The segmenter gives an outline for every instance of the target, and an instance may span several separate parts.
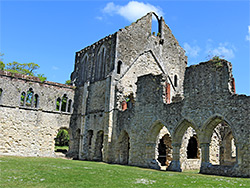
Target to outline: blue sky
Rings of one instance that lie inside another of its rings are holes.
[[[106,36],[128,25],[148,12],[153,10],[163,17],[182,47],[186,50],[189,65],[195,64],[207,60],[214,55],[218,55],[233,63],[233,72],[236,82],[236,87],[237,93],[250,95],[250,1],[246,0],[236,1],[190,1],[186,0],[172,1],[163,0],[145,1],[86,1],[82,0],[70,1],[49,0],[37,1],[24,1],[0,0],[0,52],[4,53],[3,60],[5,63],[16,61],[21,63],[34,62],[40,65],[39,73],[43,73],[47,76],[49,81],[64,83],[69,78],[74,66],[74,57],[76,52]]]

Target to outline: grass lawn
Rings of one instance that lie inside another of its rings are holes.
[[[101,187],[99,188],[108,187],[122,187],[126,188],[131,187],[159,187],[157,188],[166,187],[212,187],[250,187],[250,179],[238,178],[233,178],[217,176],[203,175],[197,173],[197,171],[188,171],[180,173],[174,172],[160,171],[135,167],[116,165],[94,162],[70,160],[58,158],[45,158],[3,157],[0,157],[0,187],[20,187],[24,188],[29,187],[61,187],[59,188],[65,187],[69,188],[74,187]]]
[[[59,151],[62,150],[68,151],[69,147],[70,146],[55,146],[55,151],[56,153],[59,149]]]

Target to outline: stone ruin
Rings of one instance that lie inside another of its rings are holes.
[[[19,74],[15,74],[5,71],[0,71],[0,155],[29,156],[55,157],[54,147],[55,149],[55,142],[54,140],[60,128],[69,128],[70,119],[73,109],[74,87],[62,84],[47,81],[42,82],[36,77],[28,76]]]
[[[231,63],[225,60],[215,58],[209,61],[187,67],[187,58],[183,49],[175,38],[163,19],[151,12],[130,25],[106,37],[76,53],[74,70],[71,76],[73,87],[47,82],[43,83],[25,78],[18,78],[12,75],[6,76],[1,71],[0,84],[0,102],[1,146],[0,155],[53,156],[53,147],[56,130],[62,126],[69,127],[70,137],[70,147],[67,156],[82,160],[90,160],[174,171],[181,171],[187,169],[200,169],[200,173],[244,177],[250,177],[250,96],[235,94],[235,87]],[[30,91],[30,87],[39,97],[39,107],[36,107],[36,99],[30,106],[22,106],[27,103],[19,100],[23,91]],[[66,95],[71,101],[68,108],[73,110],[61,112],[56,110],[63,108],[56,105],[57,99]],[[157,20],[158,26],[157,31],[152,30],[153,16]]]

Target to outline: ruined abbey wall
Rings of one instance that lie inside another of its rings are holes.
[[[184,166],[180,163],[183,152],[183,137],[189,126],[194,129],[199,141],[199,145],[201,153],[201,167],[200,171],[203,173],[223,175],[250,177],[249,164],[249,108],[250,100],[249,96],[232,94],[232,85],[231,64],[223,60],[217,62],[212,61],[189,67],[186,71],[184,86],[184,96],[186,96],[182,101],[170,104],[164,104],[164,78],[152,75],[140,77],[137,86],[138,86],[136,104],[133,109],[121,112],[119,116],[119,129],[127,132],[130,139],[129,160],[128,164],[154,168],[159,168],[159,164],[155,156],[155,149],[157,146],[157,136],[164,125],[167,128],[172,138],[172,161],[168,169],[179,171]],[[212,165],[210,162],[209,147],[215,127],[223,122],[230,126],[236,147],[236,157],[235,162],[228,165]],[[200,90],[195,90],[194,78],[199,86]],[[217,78],[214,82],[212,75]],[[210,91],[215,86],[216,90]]]
[[[182,86],[187,59],[183,49],[181,48],[162,18],[157,21],[160,26],[157,37],[152,32],[152,17],[155,16],[154,13],[150,13],[129,26],[119,30],[119,31],[76,53],[76,58],[75,69],[71,76],[73,83],[77,86],[76,90],[75,101],[79,99],[79,103],[75,104],[71,124],[72,129],[71,136],[70,156],[81,155],[84,160],[85,152],[80,151],[90,151],[87,145],[88,131],[94,131],[94,134],[103,130],[104,156],[113,157],[107,153],[112,152],[113,145],[110,141],[117,134],[114,133],[117,121],[117,112],[123,109],[122,105],[127,99],[131,100],[131,106],[134,102],[133,100],[136,96],[137,85],[136,87],[137,77],[151,73],[155,74],[159,74],[163,73],[167,75],[166,83],[169,82],[169,103],[174,95],[178,94],[182,96],[183,90]],[[89,79],[82,79],[86,71]],[[103,62],[107,64],[99,66]],[[101,53],[104,48],[105,53]],[[164,48],[168,48],[167,52]],[[112,159],[104,159],[107,160],[114,160]]]
[[[72,86],[50,82],[42,82],[37,78],[0,71],[0,155],[43,156],[54,156],[54,142],[58,129],[64,127],[69,128],[70,138],[70,144],[67,156],[83,160],[91,160],[175,171],[181,171],[187,169],[200,169],[200,173],[231,176],[250,177],[250,123],[250,96],[235,94],[234,79],[232,73],[232,65],[225,60],[216,58],[209,61],[187,67],[187,58],[183,50],[162,17],[160,18],[154,13],[150,13],[130,25],[77,52],[76,53],[74,70],[71,75]],[[152,28],[153,16],[158,24],[158,30],[154,33]]]
[[[0,87],[1,91],[0,98],[0,143],[0,155],[34,156],[48,156],[53,157],[55,144],[54,139],[59,129],[63,127],[69,128],[70,116],[72,112],[72,108],[74,93],[73,87],[61,84],[50,82],[41,82],[38,78],[19,74],[15,74],[4,71],[0,71]],[[67,103],[62,104],[62,99],[66,95]],[[60,97],[61,102],[57,104],[57,102]],[[57,105],[59,108],[57,111]]]

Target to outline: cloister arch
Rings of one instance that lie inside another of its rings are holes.
[[[198,127],[194,122],[194,121],[186,119],[182,119],[177,125],[175,129],[174,128],[173,137],[173,143],[178,144],[176,143],[180,144],[182,140],[182,138],[184,134],[188,128],[188,127],[192,127],[196,132],[199,136],[200,135],[199,132],[200,134]]]
[[[169,144],[164,143],[165,140],[166,143],[166,139],[164,140],[164,138],[169,138],[167,141],[168,142],[170,141],[170,146],[171,144],[171,135],[169,131],[166,126],[165,127],[161,120],[158,120],[154,122],[148,132],[146,138],[146,148],[145,152],[146,156],[146,159],[150,168],[160,169],[162,166],[168,166],[169,160],[169,154],[172,153],[172,147],[167,148],[168,145],[169,147]],[[161,152],[159,147],[162,147],[163,143],[165,146],[166,147],[161,149],[164,149],[166,152],[166,164],[164,165],[161,159],[160,158],[160,152]]]
[[[240,152],[238,152],[237,142],[237,138],[235,135],[234,126],[232,126],[231,122],[226,119],[221,115],[217,114],[216,114],[208,118],[208,119],[204,124],[202,130],[202,165],[200,171],[202,173],[212,173],[209,171],[220,171],[224,172],[226,168],[228,172],[233,171],[233,169],[236,164],[240,164]],[[211,157],[213,157],[213,151],[211,151],[211,147],[213,140],[215,136],[218,136],[218,154],[219,156],[217,164],[212,162]],[[232,149],[232,144],[236,143],[235,151],[233,151],[237,154],[234,156],[231,155]],[[232,141],[233,138],[233,143]]]
[[[185,158],[184,160],[182,155],[182,161],[187,161],[187,150],[188,144],[191,138],[191,137],[195,137],[197,141],[197,154],[199,153],[198,148],[199,145],[198,140],[198,135],[200,135],[200,132],[194,121],[186,119],[183,119],[180,121],[179,122],[174,130],[173,135],[173,141],[172,139],[173,145],[172,143],[173,149],[173,159],[168,169],[168,170],[175,171],[182,171],[180,160],[181,159],[180,152],[181,146],[183,145],[182,141],[183,142],[184,135],[186,135],[189,128],[193,130],[195,134],[193,134],[186,140],[188,141],[185,147],[187,147],[183,150],[185,150]]]

